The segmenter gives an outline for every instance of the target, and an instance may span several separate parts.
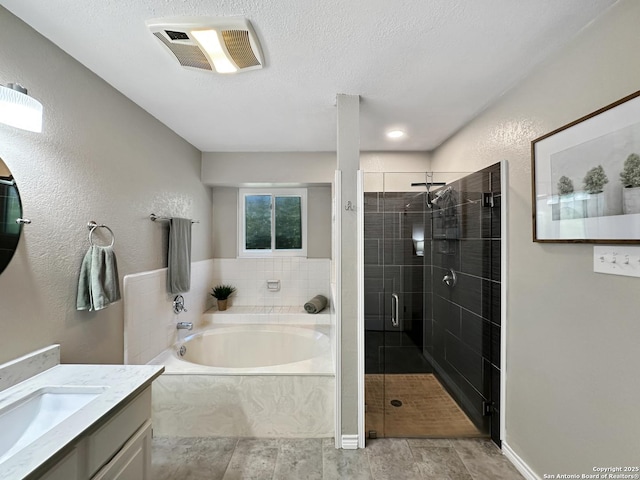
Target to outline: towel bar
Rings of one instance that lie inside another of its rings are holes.
[[[172,218],[157,216],[156,214],[152,213],[149,216],[150,220],[153,221],[170,221],[171,219]],[[191,220],[191,223],[200,223],[199,221],[195,220]]]

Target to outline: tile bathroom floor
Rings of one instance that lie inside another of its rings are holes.
[[[336,450],[332,438],[318,439],[191,438],[159,437],[153,439],[151,477],[155,480],[234,480],[238,479],[275,480],[358,480],[362,479],[381,480],[425,479],[440,480],[517,480],[523,478],[495,445],[489,439],[410,439],[386,438],[367,441],[367,448],[356,450]]]

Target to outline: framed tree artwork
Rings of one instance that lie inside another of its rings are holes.
[[[616,102],[532,141],[532,168],[533,242],[597,243],[640,243],[640,90]]]

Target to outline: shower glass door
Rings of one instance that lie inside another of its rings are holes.
[[[471,257],[490,255],[494,250],[481,243],[467,241],[462,232],[475,232],[475,227],[465,223],[470,212],[480,231],[481,213],[490,216],[492,212],[482,212],[479,199],[483,198],[483,185],[478,185],[473,195],[460,191],[468,185],[459,179],[467,177],[465,173],[366,173],[364,177],[364,237],[365,393],[366,413],[365,428],[369,436],[406,437],[471,436],[488,434],[489,421],[476,412],[491,402],[491,375],[483,375],[484,357],[491,354],[481,350],[491,348],[482,316],[482,287],[477,290],[479,279],[464,272]],[[482,381],[476,383],[478,370]]]

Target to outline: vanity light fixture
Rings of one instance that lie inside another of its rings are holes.
[[[18,84],[10,83],[5,86],[0,86],[0,123],[8,125],[25,130],[41,133],[42,129],[42,116],[43,108],[41,103],[27,94],[27,89]]]
[[[393,139],[398,139],[403,137],[407,134],[403,131],[401,130],[392,130],[387,132],[387,137]]]

